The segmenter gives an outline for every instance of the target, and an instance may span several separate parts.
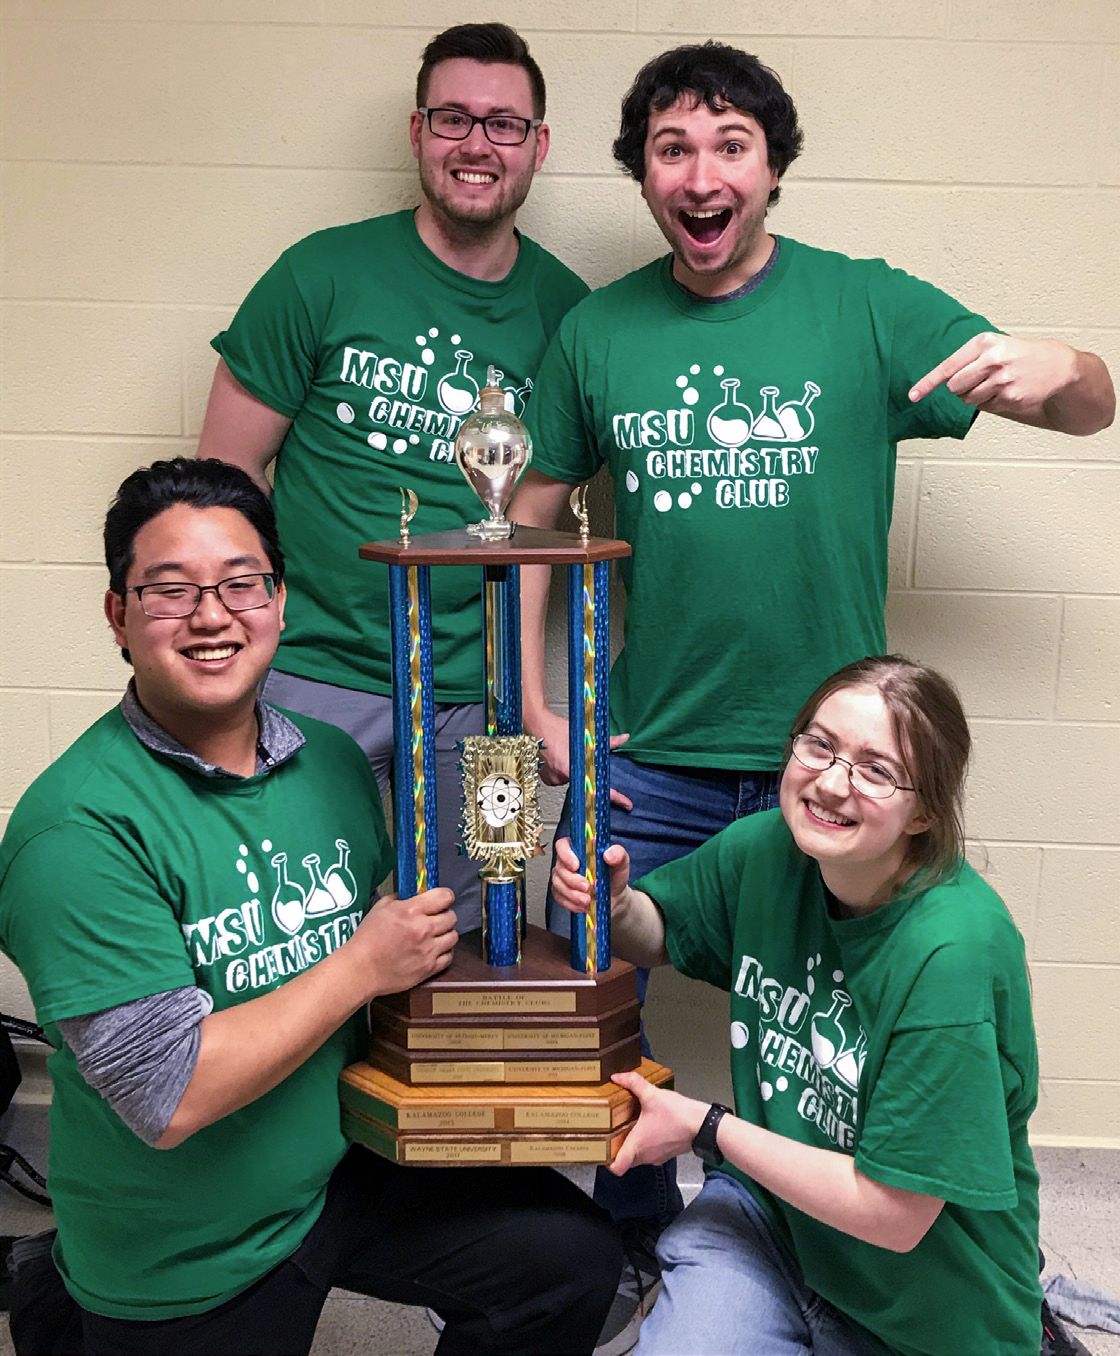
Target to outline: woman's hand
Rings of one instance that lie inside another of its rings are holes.
[[[556,859],[550,882],[553,898],[571,913],[586,914],[591,906],[591,891],[585,876],[581,871],[569,838],[565,837],[556,841]],[[616,843],[607,849],[602,858],[610,873],[612,919],[625,911],[629,889],[630,860],[625,848]]]
[[[685,1097],[674,1091],[656,1087],[635,1072],[614,1074],[612,1081],[636,1096],[640,1107],[639,1120],[627,1137],[610,1167],[612,1174],[620,1176],[634,1166],[645,1164],[660,1164],[690,1149],[711,1104]]]

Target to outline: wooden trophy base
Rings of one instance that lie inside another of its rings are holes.
[[[598,1085],[564,1084],[511,1086],[469,1085],[450,1087],[419,1087],[405,1084],[364,1062],[345,1068],[340,1080],[343,1132],[352,1140],[397,1163],[446,1166],[473,1165],[609,1164],[637,1118],[638,1106],[632,1095],[611,1082]],[[655,1085],[672,1087],[672,1071],[645,1058],[636,1070]]]
[[[632,965],[615,957],[607,971],[585,973],[572,969],[568,941],[539,927],[529,926],[523,939],[521,965],[492,967],[483,960],[481,930],[464,936],[456,947],[450,967],[406,992],[381,997],[371,1006],[374,1018],[383,1011],[415,1019],[482,1017],[505,1019],[592,1017],[598,1018],[628,1002],[636,1001],[636,971]]]
[[[344,1131],[351,1139],[397,1162],[437,1164],[608,1164],[639,1114],[637,1100],[609,1080],[612,1073],[637,1069],[654,1082],[670,1082],[670,1070],[641,1058],[635,968],[617,958],[604,973],[583,973],[572,969],[568,942],[540,928],[530,926],[524,939],[520,966],[490,967],[483,962],[481,933],[464,936],[448,969],[405,993],[386,996],[371,1004],[370,1058],[345,1070],[339,1082]]]

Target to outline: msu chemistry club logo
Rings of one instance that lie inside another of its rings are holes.
[[[364,915],[364,901],[359,901],[357,884],[349,867],[350,846],[344,838],[336,838],[330,854],[312,850],[293,856],[266,838],[259,841],[259,860],[246,842],[239,845],[233,866],[247,899],[197,920],[180,924],[190,961],[196,971],[217,970],[220,987],[234,994],[268,987],[315,964],[351,937]],[[273,942],[277,929],[289,940]]]
[[[614,414],[612,422],[613,438],[620,451],[636,454],[623,481],[629,494],[645,494],[657,513],[686,510],[708,497],[720,508],[780,508],[789,503],[793,478],[815,474],[819,447],[810,442],[816,423],[815,401],[821,396],[821,386],[806,378],[796,392],[783,392],[779,386],[763,382],[748,392],[744,378],[728,375],[724,364],[716,364],[707,373],[695,362],[676,378],[678,404],[665,408]]]
[[[754,1030],[758,1031],[755,1070],[763,1102],[794,1097],[798,1116],[812,1123],[840,1149],[854,1151],[859,1089],[866,1053],[867,1034],[857,1017],[840,968],[833,970],[828,978],[821,974],[822,956],[818,953],[806,958],[804,985],[788,984],[767,974],[760,959],[743,955],[732,993],[758,1007],[755,1021],[732,1020],[729,1037],[734,1051],[748,1051]],[[819,979],[826,986],[816,998]]]
[[[476,408],[481,385],[474,372],[485,373],[487,365],[462,334],[433,327],[415,337],[415,350],[406,360],[349,345],[342,350],[338,375],[340,382],[362,389],[349,399],[338,401],[334,413],[340,425],[363,437],[373,451],[401,458],[413,448],[422,450],[429,460],[453,463],[455,438],[462,420]],[[520,417],[533,384],[529,377],[519,384],[499,370],[498,379],[504,386],[506,409]]]

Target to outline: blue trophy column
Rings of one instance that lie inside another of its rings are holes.
[[[586,916],[573,918],[571,963],[574,969],[587,972],[609,969],[611,961],[609,872],[601,859],[610,842],[610,793],[608,685],[609,677],[609,610],[608,563],[568,566],[568,642],[571,842],[581,870],[592,888],[592,908]]]
[[[431,629],[430,574],[428,566],[389,566],[394,738],[394,817],[398,894],[403,898],[438,886],[438,842],[434,829],[437,822],[434,699]]]

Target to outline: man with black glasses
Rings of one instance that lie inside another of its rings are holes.
[[[240,465],[266,489],[265,470],[275,460],[275,509],[289,561],[287,631],[265,690],[270,702],[338,723],[363,746],[384,791],[392,759],[387,581],[383,567],[357,561],[356,548],[362,541],[396,536],[402,484],[414,488],[420,500],[419,531],[460,528],[478,506],[452,459],[459,422],[474,406],[488,363],[500,369],[510,408],[521,413],[545,347],[564,314],[588,289],[565,266],[515,229],[516,214],[548,152],[544,80],[522,37],[501,23],[459,25],[435,37],[424,51],[409,132],[422,193],[418,208],[319,232],[288,249],[253,288],[229,327],[212,341],[220,356],[198,451]],[[457,741],[482,729],[479,589],[475,571],[449,568],[432,577],[441,881],[455,889],[460,929],[479,924],[479,883],[475,865],[455,852],[460,808]]]
[[[449,889],[373,902],[371,894],[393,865],[376,782],[359,748],[338,728],[301,716],[291,719],[256,696],[285,624],[284,566],[270,502],[242,470],[211,460],[176,459],[131,474],[106,517],[107,619],[134,676],[119,706],[96,722],[24,794],[0,846],[0,946],[19,966],[53,1045],[50,1187],[59,1227],[53,1257],[77,1312],[82,1340],[51,1341],[38,1323],[60,1327],[75,1316],[67,1304],[34,1305],[17,1272],[12,1327],[18,1356],[79,1348],[89,1356],[298,1356],[310,1349],[321,1309],[331,1286],[434,1309],[445,1321],[439,1353],[590,1353],[613,1296],[622,1256],[614,1228],[580,1190],[551,1170],[403,1168],[346,1144],[339,1127],[338,1073],[364,1051],[364,1007],[374,995],[404,990],[448,965],[458,937]]]

